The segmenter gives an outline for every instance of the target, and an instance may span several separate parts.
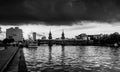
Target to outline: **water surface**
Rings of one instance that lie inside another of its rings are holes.
[[[33,72],[65,72],[120,72],[120,49],[118,48],[105,47],[99,46],[65,46],[55,45],[51,46],[43,45],[36,48],[25,48],[23,49],[27,66],[28,70],[28,71]]]

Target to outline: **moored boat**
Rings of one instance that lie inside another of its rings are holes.
[[[28,44],[28,48],[37,48],[37,43],[35,42],[31,42]]]
[[[114,43],[114,47],[119,47],[118,43]]]

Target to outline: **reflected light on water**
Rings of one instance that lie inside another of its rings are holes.
[[[66,46],[54,45],[52,46],[42,45],[37,48],[23,48],[24,53],[27,66],[29,72],[30,71],[34,71],[51,72],[55,72],[59,71],[64,72],[96,72],[120,72],[120,51],[119,47],[118,49],[108,47],[92,46]]]

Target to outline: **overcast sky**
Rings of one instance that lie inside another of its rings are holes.
[[[16,25],[17,24],[13,22],[22,23],[27,22],[25,23],[32,22],[45,22],[45,24],[52,24],[56,25],[65,24],[69,25],[70,23],[71,22],[87,20],[92,21],[98,21],[111,22],[115,22],[120,20],[120,0],[0,0],[0,22],[8,22],[7,24],[12,24]],[[4,24],[6,23],[2,23]]]
[[[67,37],[74,37],[74,36],[79,34],[80,33],[85,33],[83,32],[90,34],[105,33],[120,32],[120,22],[120,0],[0,0],[0,26],[1,26],[3,31],[5,31],[5,29],[10,27],[13,26],[17,26],[23,29],[25,35],[23,36],[27,37],[27,33],[28,34],[35,31],[39,33],[43,32],[46,36],[50,29],[52,30],[54,37],[59,37],[61,33],[62,29],[64,29]]]

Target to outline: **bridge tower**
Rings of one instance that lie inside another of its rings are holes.
[[[62,31],[62,35],[61,39],[65,39],[65,37],[64,30]]]
[[[52,39],[52,34],[50,29],[48,40],[49,38],[49,40]]]

